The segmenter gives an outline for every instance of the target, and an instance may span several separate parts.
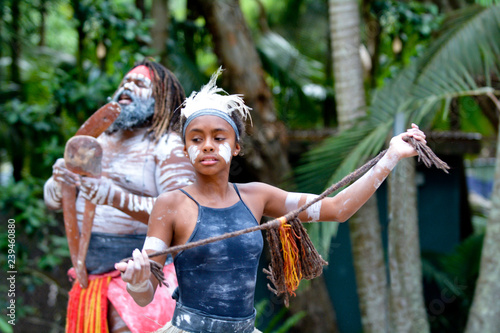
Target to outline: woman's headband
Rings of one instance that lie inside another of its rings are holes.
[[[240,137],[240,134],[235,122],[234,121],[228,114],[223,111],[216,109],[204,109],[196,111],[194,113],[190,115],[188,119],[185,121],[182,132],[182,136],[184,139],[185,135],[185,131],[190,122],[200,116],[211,115],[219,117],[223,119],[229,123],[235,132],[236,134],[236,140],[238,141]]]

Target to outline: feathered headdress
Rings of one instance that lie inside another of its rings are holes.
[[[239,138],[239,133],[234,122],[230,117],[234,111],[239,112],[243,120],[250,118],[251,120],[250,112],[251,108],[246,105],[243,100],[242,95],[236,94],[229,95],[226,91],[216,86],[216,81],[218,77],[223,71],[221,67],[212,75],[208,84],[204,85],[199,92],[194,92],[184,101],[181,111],[181,116],[185,116],[186,120],[183,126],[183,137],[187,126],[192,120],[201,115],[216,115],[221,117],[230,123]]]

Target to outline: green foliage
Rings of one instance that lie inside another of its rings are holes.
[[[324,69],[321,63],[302,54],[291,44],[279,35],[273,32],[268,32],[261,35],[257,42],[257,47],[265,68],[270,77],[269,82],[275,96],[276,108],[281,120],[290,128],[306,128],[317,127],[321,116],[321,101],[325,100],[327,93],[332,91],[323,85],[325,80]]]
[[[400,71],[402,67],[409,64],[413,58],[420,56],[431,39],[433,33],[439,29],[443,17],[439,14],[437,6],[433,4],[411,1],[412,2],[389,0],[382,1],[376,1],[371,4],[370,11],[371,15],[375,18],[378,23],[378,30],[370,26],[365,27],[367,38],[374,34],[379,34],[378,38],[379,42],[379,63],[376,69],[375,77],[377,82],[375,86],[381,86],[387,78],[393,77]]]
[[[1,318],[0,316],[0,331],[6,333],[13,333],[13,326],[7,323],[7,320],[6,320],[3,315]]]
[[[448,254],[428,253],[424,253],[422,257],[422,267],[424,280],[428,291],[426,295],[426,306],[432,331],[441,332],[462,332],[465,328],[467,316],[473,299],[475,284],[479,274],[479,266],[484,236],[484,233],[472,235],[459,244],[452,253]]]
[[[285,307],[282,307],[271,319],[265,328],[260,330],[264,333],[285,333],[289,331],[297,322],[307,315],[305,311],[299,312],[291,316],[287,317],[286,316],[289,310]],[[257,313],[256,318],[256,322],[261,321],[266,308],[269,304],[269,300],[263,299],[256,304],[256,309]]]
[[[500,4],[500,1],[498,0],[475,0],[475,4],[476,3],[483,6],[490,6]]]
[[[6,184],[0,193],[0,218],[4,221],[11,219],[15,220],[15,247],[16,293],[16,324],[22,320],[26,320],[26,316],[35,316],[42,317],[43,311],[38,305],[33,297],[37,291],[37,287],[47,282],[52,285],[58,280],[50,275],[59,276],[64,280],[64,268],[62,272],[59,266],[66,266],[69,256],[69,252],[62,225],[53,212],[49,212],[42,199],[43,184],[41,180],[30,177],[26,177],[21,181]],[[9,247],[8,238],[3,236],[0,240],[0,251],[7,254]],[[0,256],[0,266],[7,267],[7,256]],[[1,293],[7,296],[6,285],[2,284],[0,288]],[[6,306],[7,298],[1,304]],[[6,231],[1,230],[4,236]]]

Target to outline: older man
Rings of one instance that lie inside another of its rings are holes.
[[[169,288],[160,288],[164,291],[149,307],[139,308],[125,290],[125,285],[112,265],[123,258],[129,257],[134,249],[143,247],[150,212],[157,196],[163,192],[181,188],[191,183],[194,178],[193,169],[184,153],[181,138],[174,132],[179,120],[178,106],[184,101],[185,94],[175,75],[160,64],[146,60],[135,66],[124,78],[112,99],[121,105],[121,113],[106,131],[97,138],[102,150],[102,178],[81,177],[69,171],[65,166],[64,159],[57,160],[53,167],[53,176],[45,183],[44,198],[47,206],[52,209],[62,209],[62,183],[79,188],[76,204],[77,218],[81,229],[86,200],[97,204],[86,259],[86,266],[89,276],[89,287],[84,289],[79,283],[74,283],[69,299],[66,332],[81,332],[85,329],[95,332],[104,331],[108,326],[110,332],[151,332],[170,320],[175,303],[171,298],[171,293],[177,284],[172,264],[166,265],[164,271]],[[76,277],[72,269],[69,276]]]

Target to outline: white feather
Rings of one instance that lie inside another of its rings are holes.
[[[197,111],[205,109],[216,109],[224,112],[230,115],[235,111],[239,112],[243,119],[246,120],[250,115],[251,108],[245,105],[242,95],[236,94],[230,95],[225,91],[223,89],[216,86],[216,81],[218,77],[223,71],[221,67],[212,75],[208,84],[204,85],[199,92],[192,92],[190,96],[184,101],[183,106],[180,113],[187,118]]]

